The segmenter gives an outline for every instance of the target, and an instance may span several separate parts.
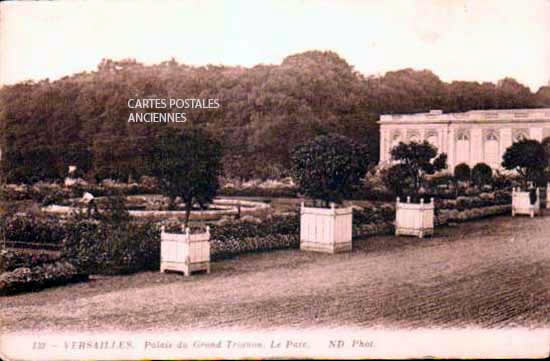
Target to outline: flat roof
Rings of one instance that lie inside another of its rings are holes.
[[[550,122],[550,108],[532,108],[528,109],[506,109],[484,110],[471,110],[466,112],[452,113],[444,113],[440,110],[431,110],[430,112],[407,114],[382,114],[378,123],[383,124],[390,123],[416,123],[420,122],[427,123],[435,123],[466,122],[470,123],[483,122],[535,122],[537,121]]]

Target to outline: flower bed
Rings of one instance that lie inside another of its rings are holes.
[[[91,193],[96,197],[113,195],[114,194],[126,195],[151,194],[158,193],[158,188],[149,185],[137,184],[117,184],[109,185],[87,184],[76,184],[69,187],[64,187],[54,183],[39,183],[32,185],[19,185],[11,184],[0,187],[0,198],[9,201],[17,201],[31,199],[38,202],[42,202],[44,206],[55,203],[59,204],[60,200],[83,196],[81,195],[87,192]]]
[[[267,219],[262,222],[241,221],[233,222],[221,225],[213,225],[211,229],[211,256],[213,260],[226,258],[243,253],[276,249],[293,248],[299,248],[299,215],[291,215],[289,216],[275,216]]]
[[[22,217],[11,216],[3,219],[4,234],[7,242],[15,247],[36,248],[35,246],[46,245],[50,245],[59,246],[66,234],[64,225],[60,224],[58,219],[54,218]]]
[[[353,214],[353,225],[352,232],[353,238],[358,238],[381,234],[390,234],[394,232],[394,226],[393,222],[395,217],[395,204],[385,204],[378,207],[370,207],[362,209],[354,209]]]
[[[31,268],[42,264],[55,262],[60,260],[60,254],[41,251],[33,251],[32,253],[3,249],[0,252],[0,273],[12,271],[18,268],[24,267]]]
[[[468,209],[461,211],[457,209],[447,209],[441,210],[435,214],[435,225],[443,225],[447,224],[451,222],[464,222],[491,216],[501,215],[510,213],[511,205],[497,205],[485,207]]]
[[[297,189],[294,187],[266,188],[256,187],[247,187],[241,188],[229,187],[225,187],[220,190],[219,195],[223,196],[256,197],[283,198],[293,198],[297,196]]]
[[[3,249],[0,252],[0,295],[8,295],[22,292],[35,291],[48,287],[83,281],[87,280],[88,275],[77,271],[76,267],[66,260],[62,260],[58,254],[43,252],[34,252],[30,253]]]
[[[32,267],[19,267],[14,270],[0,274],[0,296],[9,295],[24,292],[35,291],[54,286],[83,281],[88,280],[88,275],[78,272],[76,267],[67,261],[57,261],[53,263],[46,263]]]
[[[489,193],[481,193],[477,196],[461,196],[456,198],[456,200],[437,200],[436,204],[435,225],[441,225],[451,222],[464,222],[490,216],[500,215],[509,213],[511,209],[511,193],[504,190],[500,190]]]
[[[80,271],[90,274],[125,274],[147,270],[158,270],[160,259],[160,231],[156,225],[148,222],[144,223],[133,222],[115,225],[84,220],[67,224],[67,237],[63,243],[62,254],[65,259],[70,260]]]

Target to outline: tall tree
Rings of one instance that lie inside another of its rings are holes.
[[[203,130],[196,128],[191,128],[178,132],[166,131],[161,134],[154,144],[149,162],[151,174],[159,179],[162,193],[170,198],[172,204],[180,196],[185,204],[185,227],[189,224],[190,213],[195,203],[205,206],[213,200],[219,187],[218,177],[222,175],[222,152],[220,143]]]
[[[346,137],[335,134],[329,134],[320,136],[311,141],[296,147],[293,153],[293,173],[299,187],[304,194],[314,199],[324,201],[326,206],[331,202],[341,203],[343,199],[351,193],[355,187],[359,185],[366,172],[371,161],[364,145],[358,144]]]

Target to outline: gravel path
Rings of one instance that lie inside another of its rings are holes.
[[[500,328],[513,326],[550,327],[550,210],[546,217],[534,218],[505,216],[437,229],[434,238],[422,239],[404,237],[382,236],[355,241],[353,253],[330,255],[288,250],[246,255],[212,264],[212,273],[187,278],[180,275],[146,272],[130,276],[105,277],[85,283],[49,289],[40,292],[0,298],[0,332],[32,330],[64,331],[153,330],[173,330],[205,328],[253,328],[358,326],[411,328],[432,326],[449,327],[479,326]]]

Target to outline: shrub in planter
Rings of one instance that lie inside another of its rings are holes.
[[[222,172],[222,150],[220,142],[204,130],[199,128],[190,128],[176,133],[173,129],[164,131],[154,145],[149,163],[150,167],[150,173],[158,179],[161,192],[173,201],[179,196],[185,204],[185,228],[189,225],[190,213],[194,204],[198,203],[202,208],[212,202],[219,188],[219,178]]]
[[[160,271],[163,272],[167,270],[183,272],[185,276],[190,276],[192,272],[199,271],[205,271],[210,274],[210,260],[211,256],[210,243],[210,227],[207,226],[205,231],[201,229],[192,233],[189,227],[185,228],[185,232],[171,233],[165,231],[164,225],[161,229]]]
[[[529,193],[527,186],[529,182],[536,182],[543,172],[548,160],[545,150],[542,144],[535,140],[523,139],[513,144],[504,152],[502,166],[507,169],[517,171],[520,177],[522,186],[521,189],[514,189],[512,196],[512,215],[527,213],[532,217],[540,212],[540,198],[539,189],[537,188],[536,193]]]
[[[433,234],[434,214],[434,205],[433,200],[426,204],[424,198],[420,197],[419,191],[426,174],[433,174],[446,168],[446,163],[447,157],[445,153],[437,155],[438,149],[425,140],[423,143],[412,142],[407,144],[401,142],[391,150],[392,159],[401,163],[406,176],[411,177],[413,188],[408,191],[413,193],[406,197],[407,202],[401,202],[399,197],[397,200],[396,207],[396,212],[395,231],[396,235],[415,235],[421,237],[425,235]],[[418,199],[419,203],[414,202]]]
[[[521,184],[523,190],[527,190],[528,182],[536,182],[538,177],[544,170],[544,168],[548,160],[543,145],[536,140],[524,139],[514,143],[509,147],[506,150],[503,156],[502,166],[508,170],[515,170],[520,177]]]
[[[350,195],[361,184],[361,180],[367,171],[371,161],[365,145],[359,144],[346,137],[334,134],[320,136],[311,141],[295,148],[292,155],[294,178],[299,188],[306,196],[323,202],[324,208],[305,207],[303,203],[301,209],[301,222],[300,235],[301,249],[333,253],[341,251],[351,251],[352,243],[352,208],[336,208],[334,204],[341,204],[345,197]]]
[[[512,216],[515,216],[517,214],[526,214],[532,217],[540,213],[540,189],[536,187],[536,190],[533,188],[527,191],[521,191],[520,188],[514,188],[512,192]]]

